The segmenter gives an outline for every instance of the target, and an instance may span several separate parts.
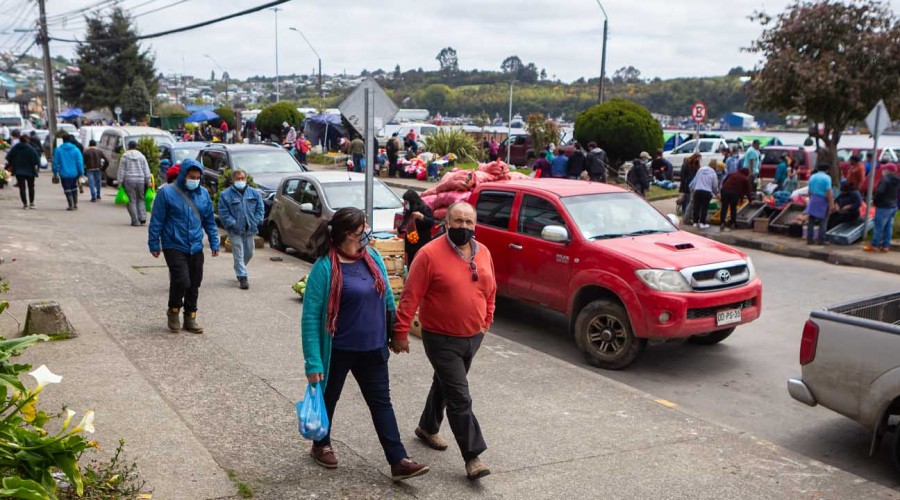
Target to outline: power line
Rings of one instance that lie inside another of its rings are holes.
[[[100,0],[100,1],[82,8],[69,11],[53,15],[47,17],[47,23],[53,21],[68,17],[74,15],[78,15],[88,11],[111,3],[114,4],[119,2],[121,0]]]
[[[20,26],[23,21],[33,14],[36,7],[33,3],[29,9],[23,9],[9,24],[2,28],[0,28],[0,32],[4,32],[10,30],[12,30]]]
[[[178,0],[173,3],[166,5],[138,14],[133,15],[131,19],[134,19],[156,12],[178,5],[186,2],[189,0]]]
[[[225,16],[183,27],[151,34],[131,37],[90,40],[93,42],[111,42],[125,40],[140,40],[156,38],[171,34],[189,31],[211,25],[234,18],[239,17],[285,3],[291,0],[275,0],[265,4]],[[84,42],[76,39],[67,39],[55,37],[48,37],[49,40],[60,42],[73,43],[82,43]]]

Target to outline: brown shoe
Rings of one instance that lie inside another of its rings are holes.
[[[392,481],[400,481],[420,476],[426,474],[430,470],[429,466],[415,462],[408,458],[404,458],[398,463],[391,465]]]
[[[476,457],[474,459],[467,461],[465,466],[466,468],[467,475],[470,480],[474,480],[479,479],[488,475],[491,473],[490,469],[480,460],[482,459]]]
[[[333,449],[330,445],[320,447],[312,446],[310,453],[316,463],[324,468],[334,469],[338,467],[338,461]]]
[[[424,431],[420,426],[415,429],[415,435],[425,444],[429,447],[435,450],[442,451],[446,450],[448,446],[447,442],[438,434],[430,434]]]
[[[870,252],[876,252],[879,250],[870,244],[867,244],[863,246],[863,251]]]

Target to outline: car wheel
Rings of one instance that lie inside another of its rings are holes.
[[[283,252],[286,250],[279,228],[273,223],[271,227],[268,240],[270,248]]]
[[[695,335],[688,338],[688,342],[699,345],[714,345],[724,340],[735,331],[735,327],[725,329],[699,335]]]
[[[615,370],[623,369],[633,363],[645,348],[647,343],[646,339],[639,339],[634,336],[627,313],[623,306],[616,302],[604,299],[590,302],[579,312],[575,325],[575,332],[576,342],[588,362],[600,368]]]
[[[891,442],[891,453],[892,461],[896,470],[900,472],[900,425],[894,426]]]

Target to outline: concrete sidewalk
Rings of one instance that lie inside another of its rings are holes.
[[[298,435],[294,405],[306,387],[299,338],[300,303],[289,286],[309,271],[309,263],[268,249],[259,250],[250,267],[251,291],[238,290],[229,253],[215,259],[207,255],[200,305],[205,335],[171,334],[165,328],[167,269],[146,251],[146,229],[129,227],[125,208],[112,205],[113,189],[106,188],[101,204],[81,203],[78,212],[65,212],[62,191],[43,175],[38,182],[38,211],[19,209],[16,193],[0,190],[2,276],[11,283],[12,314],[22,320],[28,301],[58,299],[82,335],[78,339],[38,345],[27,352],[27,361],[46,365],[65,379],[42,392],[42,405],[51,410],[64,403],[79,411],[97,409],[97,436],[108,454],[120,436],[159,499],[237,498],[226,472],[251,485],[255,498],[597,498],[899,498],[896,492],[746,435],[722,427],[590,371],[495,336],[487,336],[470,375],[475,406],[490,449],[482,456],[495,473],[476,484],[466,480],[456,445],[441,453],[418,444],[412,435],[432,378],[420,341],[413,339],[410,355],[395,356],[391,364],[394,405],[409,454],[433,467],[428,476],[393,485],[367,410],[354,383],[348,383],[336,415],[333,434],[341,468],[331,471],[317,467],[307,455],[310,444]],[[0,316],[0,333],[11,337],[17,329],[11,316]],[[448,427],[441,434],[453,441]]]

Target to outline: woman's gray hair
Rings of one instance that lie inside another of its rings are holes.
[[[249,177],[246,171],[238,168],[239,169],[234,169],[231,175],[231,179],[234,180],[234,178],[238,175],[236,174],[243,173],[245,177],[245,178]]]

